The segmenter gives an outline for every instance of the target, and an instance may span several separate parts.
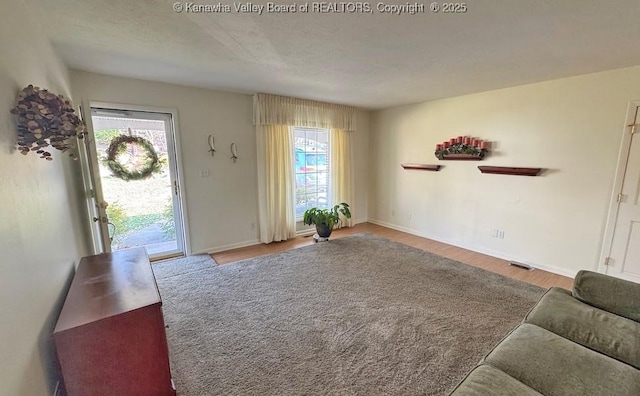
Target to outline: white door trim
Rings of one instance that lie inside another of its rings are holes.
[[[609,210],[605,229],[603,246],[598,264],[598,272],[603,273],[607,273],[607,267],[604,261],[610,256],[613,243],[614,231],[617,222],[619,205],[617,201],[618,194],[622,191],[632,137],[629,125],[635,124],[637,110],[640,105],[640,100],[634,100],[629,103],[626,117],[623,129],[623,134],[618,159],[614,184],[610,200]]]
[[[90,229],[90,237],[93,254],[98,254],[105,251],[103,236],[103,232],[98,231],[98,227],[102,227],[95,219],[101,216],[95,197],[97,188],[94,182],[96,177],[91,158],[92,153],[89,134],[85,134],[85,137],[77,139],[77,147],[83,184],[83,196],[86,207],[86,220]],[[88,132],[93,131],[90,109],[89,114],[85,114],[85,106],[82,104],[78,106],[78,113],[85,123]]]
[[[178,194],[181,202],[184,239],[184,248],[186,257],[191,255],[191,248],[188,218],[187,197],[186,195],[184,170],[182,158],[181,137],[180,133],[178,113],[177,109],[151,106],[136,105],[120,103],[93,101],[83,101],[83,108],[85,112],[89,111],[88,117],[85,117],[86,120],[91,118],[90,112],[92,108],[99,108],[115,110],[125,110],[154,113],[166,113],[171,115],[175,142],[175,149],[177,173],[176,175],[179,187]]]
[[[96,150],[95,141],[93,141],[93,128],[91,112],[91,108],[86,106],[82,101],[83,119],[84,119],[88,134],[81,143],[84,145],[84,152],[80,156],[83,161],[83,171],[90,180],[86,180],[85,187],[90,188],[85,190],[85,203],[87,207],[89,215],[87,221],[91,222],[90,227],[91,236],[94,246],[94,254],[110,252],[110,243],[109,238],[108,225],[104,224],[101,219],[106,216],[106,207],[102,206],[102,202],[98,202],[98,197],[103,197],[102,186],[99,181],[100,177],[98,169],[94,167],[92,158],[96,158]],[[91,205],[95,206],[92,209]]]

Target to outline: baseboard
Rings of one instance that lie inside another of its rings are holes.
[[[540,269],[541,270],[559,275],[560,275],[573,279],[579,271],[580,270],[569,270],[562,268],[554,266],[539,264],[528,264],[530,265],[534,268]]]
[[[564,268],[548,265],[539,264],[521,260],[508,255],[502,252],[479,246],[472,246],[464,245],[454,241],[444,239],[437,236],[427,234],[416,230],[375,219],[369,218],[368,222],[385,227],[410,234],[433,240],[439,242],[494,257],[508,261],[518,261],[537,269],[571,278],[574,278],[578,271],[576,270],[568,270]]]
[[[191,252],[191,255],[204,254],[210,254],[219,252],[229,250],[245,247],[256,245],[262,243],[259,239],[254,239],[256,240],[251,240],[242,242],[203,249],[196,251]],[[296,231],[296,237],[301,236],[311,236],[316,232],[314,228],[309,228],[311,229]],[[368,219],[360,219],[352,222],[353,225],[368,222]]]
[[[363,219],[352,219],[352,225],[360,224],[362,223],[366,223],[370,221],[366,218]]]
[[[383,221],[369,218],[368,221],[370,223],[382,226],[388,228],[407,233],[414,235],[419,236],[430,239],[435,239],[429,236],[427,236],[420,232],[416,230],[411,229]]]
[[[353,225],[369,222],[373,224],[429,239],[468,250],[487,255],[508,261],[515,260],[541,270],[571,278],[574,278],[578,271],[576,270],[569,270],[555,266],[533,263],[515,258],[502,252],[479,246],[472,246],[460,244],[459,242],[448,240],[437,236],[424,233],[417,230],[401,226],[375,219],[370,218],[368,219],[360,219],[352,221]],[[237,243],[208,248],[193,252],[192,255],[201,254],[210,254],[260,244],[260,240],[256,239]],[[295,236],[309,236],[315,233],[314,229],[298,231]]]
[[[315,228],[312,228],[308,229],[297,231],[295,236],[298,237],[303,237],[312,235],[316,233],[316,232]]]
[[[231,244],[218,246],[200,250],[192,252],[191,255],[204,254],[210,254],[239,248],[251,246],[256,245],[262,243],[257,239],[252,240]]]
[[[296,237],[303,237],[310,236],[316,233],[316,231],[314,227],[310,227],[312,228],[301,230],[296,232]],[[368,222],[368,220],[366,219],[361,219],[357,220],[351,219],[351,226],[355,226],[355,225]]]

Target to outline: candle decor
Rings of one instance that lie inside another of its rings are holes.
[[[488,152],[488,142],[477,138],[458,136],[442,143],[436,144],[435,155],[439,160],[482,160]]]

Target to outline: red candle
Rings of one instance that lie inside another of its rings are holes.
[[[462,143],[463,136],[462,138],[462,136],[458,136],[457,141],[457,143]]]
[[[472,141],[472,145],[473,147],[477,147],[478,145],[478,140],[474,138]]]
[[[442,149],[442,144],[437,144],[436,147],[436,151],[441,151]]]
[[[451,138],[450,141],[450,145],[454,145],[456,143],[456,139],[455,138]]]
[[[464,144],[468,144],[466,145],[470,144],[471,139],[469,138],[471,137],[464,137]]]
[[[488,142],[486,141],[481,141],[481,146],[480,144],[481,149],[488,149]]]
[[[448,148],[450,146],[450,142],[446,141],[443,143],[443,147],[446,148]]]

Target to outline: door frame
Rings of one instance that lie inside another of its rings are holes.
[[[92,129],[91,118],[87,119],[84,112],[85,106],[80,104],[77,110],[80,117],[85,123],[87,129],[84,137],[77,139],[79,158],[83,185],[84,203],[86,211],[86,217],[85,222],[88,229],[93,254],[97,254],[105,250],[104,241],[99,230],[100,224],[96,223],[96,219],[102,215],[103,211],[99,209],[97,204],[95,205],[91,202],[95,197],[97,187],[94,184],[94,174],[93,165],[90,156],[92,151],[89,142],[88,132]]]
[[[618,218],[619,205],[617,201],[618,194],[622,193],[623,184],[626,172],[632,137],[630,126],[635,124],[638,110],[640,106],[640,100],[633,100],[629,102],[623,130],[623,134],[619,152],[614,183],[611,195],[609,208],[604,236],[603,245],[598,264],[598,272],[606,274],[607,270],[606,260],[610,256],[613,243],[615,226],[616,226]]]
[[[188,218],[188,213],[186,192],[184,186],[185,177],[182,156],[181,136],[179,130],[179,122],[177,109],[152,106],[136,105],[112,102],[108,102],[85,100],[81,100],[82,105],[83,117],[86,123],[88,129],[93,135],[93,127],[91,115],[91,108],[100,108],[117,111],[117,110],[171,114],[175,149],[176,171],[176,177],[178,184],[178,195],[182,212],[181,215],[183,226],[184,250],[185,256],[191,256],[191,248]],[[91,176],[93,178],[100,176],[96,174],[97,168]],[[88,155],[94,155],[97,153],[89,152]],[[95,145],[88,148],[95,150]],[[94,227],[91,227],[91,232],[94,233]],[[97,240],[100,236],[93,236]],[[86,197],[88,203],[90,197]]]

